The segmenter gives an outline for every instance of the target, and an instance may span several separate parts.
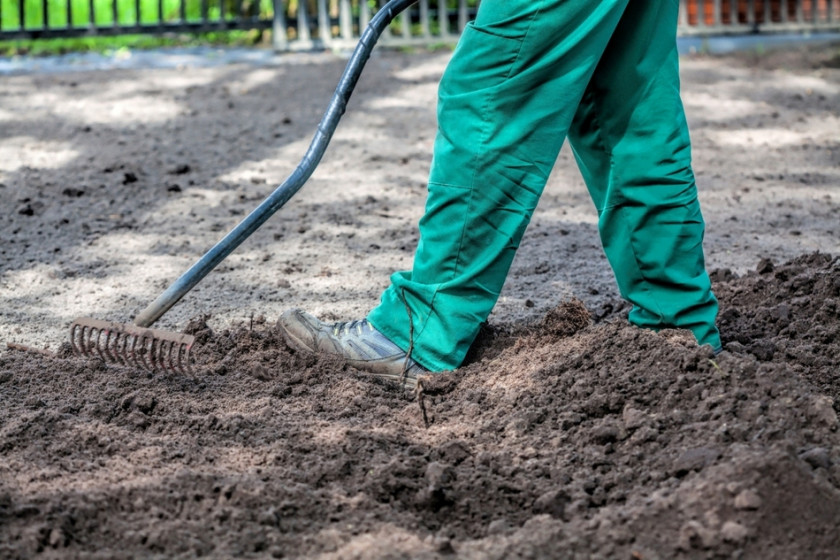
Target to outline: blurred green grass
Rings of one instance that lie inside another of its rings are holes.
[[[87,27],[91,21],[100,26],[113,25],[115,20],[112,0],[46,0],[46,13],[43,0],[0,0],[0,25],[4,30],[25,29],[41,29],[45,24],[45,12],[48,17],[49,27]],[[176,22],[181,20],[180,0],[160,0],[160,8],[158,0],[116,0],[116,21],[120,26],[151,25],[160,22]],[[207,0],[207,17],[213,21],[220,21],[223,7],[226,19],[233,19],[236,9],[236,3],[231,0],[212,1]],[[270,0],[242,0],[242,13],[254,16],[258,14],[269,17],[273,8]],[[199,22],[202,17],[202,0],[184,0],[186,22]]]
[[[158,0],[116,0],[116,22],[119,26],[128,27],[126,35],[121,35],[0,41],[0,56],[61,54],[68,52],[104,52],[122,49],[145,49],[172,46],[215,45],[243,46],[264,42],[266,33],[259,30],[240,30],[158,35],[131,34],[130,26],[181,22],[181,0],[161,0],[159,5]],[[48,18],[45,22],[43,0],[0,0],[0,23],[3,30],[40,30],[48,23],[49,28],[87,28],[92,20],[98,26],[112,26],[115,22],[112,0],[46,0]],[[231,20],[236,16],[238,6],[235,0],[208,0],[206,10],[209,21],[221,21],[224,7],[224,20]],[[272,0],[241,0],[241,13],[246,16],[269,18],[272,13]],[[202,21],[202,0],[184,0],[184,21],[189,23]]]
[[[16,40],[0,41],[0,56],[41,56],[58,55],[73,52],[93,52],[110,54],[120,51],[173,47],[210,46],[223,46],[238,47],[260,45],[270,46],[270,31],[250,30],[227,31],[186,34],[168,34],[161,36],[156,35],[136,34],[29,40]]]

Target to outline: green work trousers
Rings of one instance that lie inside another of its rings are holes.
[[[721,347],[715,322],[717,306],[705,268],[702,244],[704,229],[691,162],[690,141],[679,92],[678,55],[676,48],[677,0],[482,0],[475,21],[467,26],[439,83],[438,124],[425,213],[420,222],[420,238],[412,270],[395,273],[380,302],[367,319],[426,369],[438,371],[457,368],[496,302],[517,249],[563,143],[567,136],[599,215],[599,230],[604,250],[616,276],[620,294],[634,305],[628,317],[633,324],[652,329],[683,328],[692,330],[700,344]]]

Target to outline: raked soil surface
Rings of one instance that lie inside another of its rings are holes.
[[[631,326],[598,242],[595,212],[567,149],[561,155],[497,307],[462,369],[424,378],[415,394],[372,380],[342,363],[295,353],[273,330],[283,309],[301,306],[327,320],[358,318],[374,305],[392,270],[411,266],[435,129],[435,88],[449,54],[379,52],[372,58],[325,159],[305,189],[165,316],[158,326],[196,335],[194,374],[150,373],[74,357],[67,348],[67,327],[76,315],[128,322],[297,166],[345,62],[330,54],[295,54],[272,65],[19,75],[0,81],[0,515],[0,558],[252,557],[361,558],[674,558],[835,559],[840,552],[840,177],[840,48],[825,48],[683,59],[682,83],[707,231],[706,256],[720,304],[724,353],[714,357],[683,331],[647,332]],[[50,356],[4,348],[7,341],[47,350]]]

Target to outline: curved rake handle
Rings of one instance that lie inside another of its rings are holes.
[[[135,326],[148,327],[152,325],[269,218],[292,198],[309,178],[320,161],[345,110],[347,103],[376,42],[381,34],[394,18],[418,0],[391,0],[376,13],[363,33],[341,77],[330,103],[319,124],[311,144],[297,167],[281,185],[252,212],[173,283],[153,302],[134,319]]]

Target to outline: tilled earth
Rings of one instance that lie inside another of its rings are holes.
[[[416,394],[373,380],[339,362],[300,354],[288,348],[272,327],[278,312],[288,305],[306,305],[326,318],[350,317],[373,304],[392,266],[402,266],[417,240],[413,222],[422,208],[423,163],[433,130],[422,127],[445,54],[382,54],[361,86],[359,114],[336,139],[346,155],[325,160],[322,180],[342,187],[303,196],[173,311],[170,325],[198,337],[194,375],[148,373],[73,357],[64,341],[68,317],[102,307],[101,318],[128,319],[259,199],[266,175],[283,173],[278,157],[301,151],[302,127],[324,100],[305,97],[312,83],[275,83],[276,75],[294,72],[327,83],[341,63],[308,54],[287,67],[98,75],[9,78],[0,88],[5,136],[0,139],[3,202],[0,322],[5,340],[50,348],[49,355],[3,349],[0,366],[0,557],[183,557],[438,558],[836,558],[840,549],[840,440],[837,411],[840,394],[840,265],[837,243],[840,81],[835,60],[823,52],[685,60],[683,85],[693,130],[709,237],[707,245],[726,351],[715,357],[684,331],[649,332],[630,326],[602,257],[588,202],[563,155],[497,308],[460,370],[423,378]],[[270,110],[266,97],[295,94],[297,111]],[[12,115],[11,98],[33,110]],[[293,137],[278,153],[263,145]],[[279,130],[254,118],[264,109]],[[764,89],[733,83],[749,77]]]
[[[186,329],[198,336],[200,361],[195,377],[147,374],[70,357],[51,358],[11,352],[0,358],[4,407],[0,449],[5,459],[0,496],[3,557],[96,553],[106,556],[167,555],[377,557],[462,555],[466,557],[747,558],[834,558],[840,548],[840,437],[835,403],[840,386],[840,260],[815,253],[782,265],[762,262],[758,270],[738,279],[728,270],[716,271],[726,351],[715,358],[683,331],[647,332],[631,326],[617,313],[596,322],[580,301],[565,302],[530,327],[484,329],[468,365],[455,372],[422,378],[419,396],[371,380],[340,363],[294,353],[264,320],[215,333],[198,319]]]

